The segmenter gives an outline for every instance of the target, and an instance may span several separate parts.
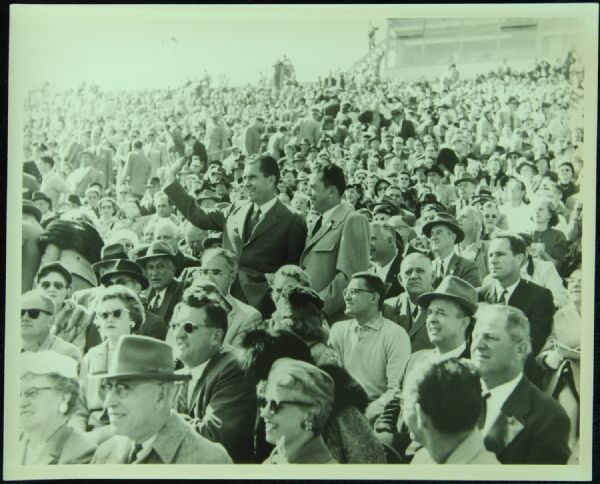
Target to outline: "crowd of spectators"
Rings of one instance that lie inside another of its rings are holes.
[[[504,64],[494,71],[464,80],[454,64],[442,78],[410,82],[380,79],[381,52],[375,47],[355,73],[336,72],[314,83],[282,82],[236,87],[214,86],[209,77],[173,90],[105,91],[91,85],[60,91],[47,84],[29,93],[24,107],[21,342],[23,360],[20,416],[22,464],[107,463],[412,463],[562,464],[579,462],[579,381],[581,293],[583,138],[583,70],[577,52],[555,62],[537,62],[521,73]]]

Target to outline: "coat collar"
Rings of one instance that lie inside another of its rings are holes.
[[[262,234],[278,224],[285,211],[284,206],[281,201],[276,200],[275,204],[267,212],[264,216],[258,223],[247,241],[243,241],[244,225],[249,211],[253,204],[247,204],[249,206],[239,212],[244,217],[239,217],[238,222],[238,233],[241,234],[241,238],[244,244],[245,245],[249,244]],[[240,218],[241,220],[241,226],[240,223]]]
[[[323,224],[319,230],[314,235],[310,234],[307,239],[305,250],[312,246],[322,238],[328,231],[337,229],[344,221],[349,213],[353,211],[353,209],[351,205],[345,202],[341,202],[333,211],[327,222]]]
[[[445,464],[467,464],[473,461],[481,451],[485,451],[483,440],[483,437],[478,429],[476,429],[468,435],[464,441],[460,443],[448,457],[444,463]]]
[[[173,411],[163,427],[159,430],[153,443],[152,448],[163,462],[167,464],[172,463],[179,448],[182,442],[190,430],[183,420]]]
[[[495,453],[496,455],[507,447],[514,439],[525,427],[526,423],[526,416],[530,414],[532,408],[530,392],[530,385],[526,377],[522,377],[515,389],[505,402],[497,419],[488,432],[485,437],[485,445],[487,449]]]

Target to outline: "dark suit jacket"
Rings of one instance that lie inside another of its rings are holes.
[[[397,255],[393,261],[386,278],[385,282],[388,288],[385,297],[390,298],[397,296],[404,291],[398,279],[398,275],[400,270],[400,266],[403,258],[403,254],[399,251]]]
[[[181,283],[174,279],[168,286],[165,294],[161,302],[160,306],[154,313],[161,318],[168,324],[169,324],[171,318],[176,304],[180,301],[182,293],[182,287]],[[151,302],[157,292],[153,289],[150,289],[148,296],[148,301]],[[148,307],[151,311],[152,308]]]
[[[544,393],[523,377],[513,392],[503,405],[499,417],[485,436],[484,442],[487,449],[495,453],[499,461],[503,464],[566,464],[570,454],[568,439],[570,422],[565,412],[559,403]]]
[[[231,289],[231,294],[238,299],[260,310],[264,318],[269,318],[273,309],[272,302],[268,296],[269,288],[264,273],[274,273],[282,266],[288,264],[298,264],[303,250],[306,238],[306,226],[300,215],[293,213],[278,200],[258,224],[247,242],[243,238],[244,228],[251,204],[244,202],[232,205],[225,209],[202,209],[177,181],[164,190],[181,213],[194,225],[205,230],[223,231],[223,248],[228,249],[238,256],[239,266],[238,276]]]
[[[137,331],[136,334],[155,338],[164,341],[168,330],[168,326],[164,320],[164,319],[148,310],[149,309],[145,309],[145,321]]]
[[[425,323],[426,323],[427,314],[422,309],[415,322],[407,308],[408,294],[405,292],[398,296],[385,300],[382,310],[383,316],[388,319],[397,323],[405,329],[411,341],[411,353],[424,349],[433,348],[433,344],[430,342]]]
[[[235,462],[250,463],[252,458],[254,425],[256,414],[256,388],[246,379],[236,357],[233,353],[219,353],[210,359],[200,379],[195,385],[192,396],[193,408],[178,408],[179,412],[206,422],[200,428],[200,434],[212,441],[222,444]],[[213,419],[206,417],[212,415],[221,421],[219,426]]]
[[[176,277],[179,277],[183,271],[185,269],[189,267],[198,267],[201,265],[199,260],[189,257],[185,255],[179,250],[175,254],[177,265]]]
[[[479,269],[476,263],[467,259],[454,254],[451,259],[446,269],[445,276],[452,275],[460,278],[471,284],[474,288],[478,288],[481,284],[481,274],[479,273]],[[435,278],[433,286],[437,287],[441,281],[441,279]]]
[[[554,303],[551,291],[530,281],[521,279],[509,300],[509,305],[520,309],[528,319],[530,324],[532,351],[525,364],[525,374],[529,380],[540,387],[542,383],[542,369],[535,363],[535,358],[542,348],[551,330],[554,311]],[[493,282],[478,289],[478,298],[480,302],[495,303],[496,299],[495,283]]]

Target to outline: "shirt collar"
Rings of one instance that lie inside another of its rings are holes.
[[[383,317],[381,312],[380,311],[377,315],[370,320],[361,325],[355,319],[353,322],[353,326],[354,328],[359,327],[367,327],[375,330],[379,330],[383,324]]]
[[[190,375],[192,376],[192,380],[199,380],[201,377],[210,359],[193,368],[190,369]]]
[[[515,378],[499,385],[489,391],[486,386],[484,381],[482,379],[482,384],[484,391],[489,392],[491,398],[493,398],[499,401],[502,400],[502,405],[514,390],[520,381],[524,374],[521,371]]]
[[[500,298],[503,292],[507,291],[508,295],[507,300],[510,299],[521,279],[520,277],[514,284],[505,288],[502,287],[498,280],[496,280],[496,289],[497,297]]]
[[[453,249],[448,256],[447,256],[443,259],[438,258],[440,257],[436,257],[437,262],[438,261],[442,260],[444,266],[444,270],[447,270],[449,265],[450,261],[454,255],[455,254],[455,250]]]
[[[463,342],[462,344],[455,348],[445,353],[440,353],[438,348],[435,346],[435,351],[437,356],[440,361],[443,361],[452,358],[459,358],[463,353],[466,349],[466,342]]]
[[[272,199],[262,205],[254,204],[258,206],[261,212],[261,216],[264,217],[267,212],[274,206],[277,201],[277,197],[273,197]]]

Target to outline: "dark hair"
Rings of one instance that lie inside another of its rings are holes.
[[[142,142],[139,140],[135,140],[133,144],[133,148],[136,149],[142,148]]]
[[[523,254],[527,253],[526,252],[527,245],[524,239],[517,234],[509,233],[496,233],[492,236],[491,240],[500,239],[505,239],[509,241],[510,248],[513,255]]]
[[[379,299],[378,304],[380,310],[383,305],[386,291],[385,284],[381,278],[373,273],[369,272],[357,272],[351,276],[351,280],[354,279],[362,279],[365,283],[367,290],[377,293],[379,295]]]
[[[249,164],[255,162],[259,163],[259,168],[264,177],[275,176],[275,185],[279,184],[280,176],[280,171],[279,166],[277,162],[272,156],[268,155],[260,155],[255,158],[248,161]]]
[[[204,310],[206,314],[206,322],[208,326],[223,330],[223,340],[228,328],[228,317],[227,312],[221,303],[216,298],[212,298],[201,292],[197,292],[194,287],[192,287],[187,289],[184,293],[180,304],[184,304],[191,307]]]
[[[341,197],[346,189],[346,182],[344,172],[340,166],[332,164],[323,167],[319,172],[320,177],[321,176],[323,183],[326,188],[334,186]]]
[[[327,335],[323,328],[324,317],[321,310],[322,304],[316,301],[311,300],[307,297],[303,296],[301,287],[290,285],[283,288],[281,295],[288,303],[291,311],[292,331],[303,339],[306,343],[316,342],[327,343]]]
[[[431,420],[435,429],[445,434],[452,434],[469,431],[475,428],[483,408],[484,400],[482,396],[482,388],[479,373],[469,361],[452,358],[447,360],[433,364],[426,370],[416,387],[417,400],[424,412]]]
[[[247,332],[243,337],[240,345],[242,352],[239,357],[241,365],[247,378],[254,382],[255,384],[262,380],[267,380],[269,372],[273,363],[278,359],[286,357],[291,358],[313,364],[315,363],[308,346],[300,337],[293,333],[285,330],[273,331],[269,331],[265,329],[256,329]]]
[[[50,156],[42,156],[41,159],[41,161],[48,165],[52,168],[54,167],[55,163],[52,157]]]

